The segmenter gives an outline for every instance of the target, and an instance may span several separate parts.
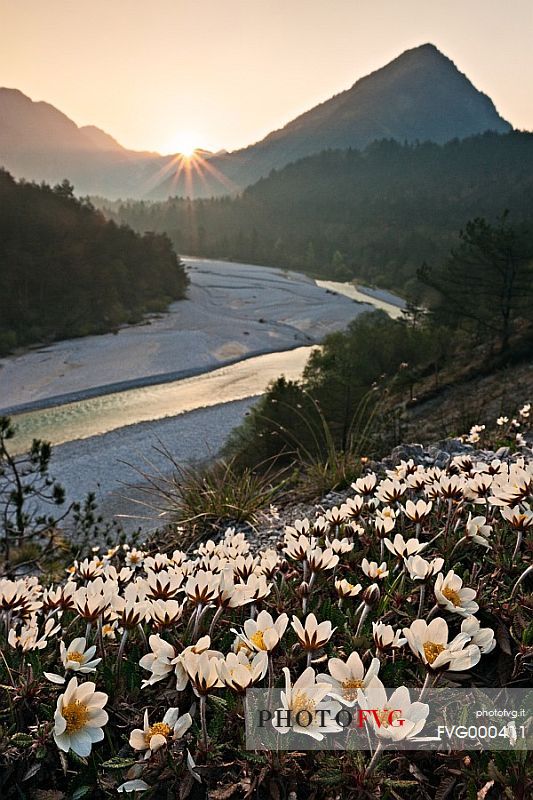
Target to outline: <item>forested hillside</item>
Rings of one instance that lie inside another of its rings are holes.
[[[253,185],[236,199],[225,198],[206,201],[174,199],[159,203],[134,202],[110,205],[107,212],[136,229],[168,233],[178,251],[189,253],[307,270],[330,278],[347,279],[351,277],[406,291],[414,285],[416,271],[424,261],[435,264],[441,261],[458,242],[458,233],[468,219],[479,215],[493,222],[508,208],[512,222],[533,220],[533,134],[516,132],[503,135],[490,133],[440,145],[428,142],[409,146],[386,140],[374,143],[363,151],[349,150],[326,151],[290,165]]]
[[[0,170],[0,352],[6,352],[16,346],[38,341],[78,336],[112,330],[123,323],[139,320],[144,312],[162,310],[172,301],[184,297],[187,278],[167,236],[152,234],[140,235],[129,228],[109,221],[87,201],[74,198],[72,187],[66,182],[55,187],[15,181],[8,172]]]

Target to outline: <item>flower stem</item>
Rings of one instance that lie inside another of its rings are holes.
[[[210,639],[212,639],[214,628],[223,611],[223,606],[219,606],[219,607],[214,615],[210,625],[209,632],[208,636],[209,634]]]
[[[361,613],[355,635],[356,638],[359,634],[365,621],[368,615],[371,607],[367,604],[365,604]]]
[[[419,701],[421,701],[422,697],[427,689],[433,686],[435,681],[435,677],[433,673],[428,669],[426,673],[426,677],[419,696]]]
[[[417,618],[421,618],[425,599],[426,587],[424,583],[422,583],[420,587],[419,603],[417,615]]]
[[[511,561],[514,562],[517,555],[519,551],[523,536],[523,531],[519,529],[517,536],[516,544],[513,553]]]
[[[120,674],[122,658],[125,646],[128,636],[128,630],[129,629],[125,628],[120,642],[119,649],[117,654],[116,669],[116,677],[118,678],[119,674]]]
[[[200,695],[200,713],[202,733],[202,739],[205,752],[207,753],[208,745],[207,725],[206,720],[206,695]]]
[[[365,776],[369,775],[375,767],[379,756],[383,747],[382,742],[378,742],[378,743],[371,759],[365,771]]]

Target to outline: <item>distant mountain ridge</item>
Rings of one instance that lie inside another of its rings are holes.
[[[193,170],[180,170],[177,158],[127,150],[106,133],[92,126],[80,127],[48,103],[35,103],[16,90],[0,89],[0,163],[19,176],[59,180],[66,177],[74,183],[78,192],[120,196],[163,198],[169,195],[209,196],[236,193],[269,173],[303,157],[328,149],[363,148],[374,140],[389,139],[408,142],[429,140],[440,143],[489,131],[505,133],[513,128],[499,115],[491,99],[477,89],[452,61],[430,43],[406,51],[385,66],[360,79],[350,88],[309,110],[258,142],[238,151],[199,155]]]

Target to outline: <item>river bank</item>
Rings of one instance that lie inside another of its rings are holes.
[[[172,304],[167,314],[148,319],[142,324],[124,327],[120,332],[63,341],[0,360],[0,413],[39,407],[115,391],[120,387],[147,385],[201,373],[254,355],[318,343],[329,333],[343,328],[357,315],[373,307],[369,304],[356,304],[346,296],[329,292],[304,275],[272,268],[197,259],[186,259],[190,283],[187,299]]]
[[[154,447],[160,440],[182,464],[215,457],[233,428],[239,424],[256,397],[264,392],[269,382],[282,374],[291,379],[299,378],[312,348],[329,333],[343,329],[360,314],[372,309],[372,298],[366,303],[341,284],[322,286],[304,275],[271,268],[196,259],[185,259],[191,281],[188,299],[172,305],[168,314],[122,330],[118,333],[64,341],[0,361],[0,413],[9,411],[19,430],[11,445],[19,452],[25,451],[34,437],[53,442],[52,474],[65,486],[69,500],[81,500],[90,490],[95,492],[104,512],[110,514],[136,514],[140,508],[123,499],[124,484],[140,482],[132,466],[143,459],[155,459],[157,470],[162,468]],[[398,314],[398,308],[391,304],[387,313]],[[128,530],[140,523],[127,521]],[[158,523],[143,521],[143,528]]]

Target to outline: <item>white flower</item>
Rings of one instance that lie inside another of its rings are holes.
[[[252,651],[263,651],[272,652],[277,646],[284,634],[288,624],[288,616],[284,613],[279,616],[274,623],[272,616],[267,611],[263,610],[258,615],[256,620],[249,619],[244,622],[244,630],[242,634],[236,632],[245,645]]]
[[[223,654],[218,651],[210,650],[211,641],[209,636],[203,636],[193,645],[187,647],[177,656],[171,662],[174,668],[176,679],[176,691],[183,691],[187,685],[189,677],[184,665],[187,658],[190,653],[198,655],[205,652],[208,654],[209,658],[221,658]]]
[[[486,524],[486,518],[483,516],[472,517],[471,513],[469,513],[465,534],[466,538],[471,540],[490,549],[491,547],[487,539],[491,534],[492,530],[492,526]]]
[[[378,566],[377,562],[369,562],[365,557],[361,563],[361,567],[363,571],[366,576],[372,579],[382,579],[386,578],[389,574],[386,562],[383,562]]]
[[[218,661],[222,658],[221,654],[213,654],[209,651],[205,651],[200,654],[189,651],[182,654],[182,664],[188,676],[194,691],[197,696],[207,695],[214,688],[219,688],[223,685],[218,674]]]
[[[312,573],[334,569],[337,565],[339,561],[339,556],[335,554],[332,549],[328,548],[323,551],[319,546],[308,550],[306,558],[310,572]]]
[[[449,631],[446,621],[442,617],[437,617],[428,624],[423,619],[416,619],[409,628],[404,628],[403,632],[413,653],[431,670],[443,670],[460,671],[469,669],[480,661],[480,648],[474,644],[468,644],[472,637],[464,632],[460,633],[448,644]]]
[[[501,416],[497,418],[496,423],[496,424],[501,427],[509,422],[509,418],[506,416]]]
[[[416,523],[421,523],[430,514],[432,507],[432,502],[427,502],[421,499],[415,503],[411,500],[407,500],[404,510],[407,517],[412,521]]]
[[[255,654],[250,662],[244,650],[241,649],[237,654],[231,652],[227,654],[225,658],[217,661],[218,674],[224,685],[240,694],[244,694],[248,688],[252,686],[264,677],[268,668],[268,654],[264,651]]]
[[[317,683],[315,679],[315,672],[312,667],[308,667],[292,686],[288,667],[283,667],[285,678],[285,691],[281,692],[282,707],[276,710],[273,716],[272,725],[280,734],[285,734],[291,731],[309,736],[318,741],[323,741],[324,733],[337,732],[343,730],[341,726],[334,722],[335,717],[342,707],[337,701],[328,701],[327,696],[331,688],[331,684],[324,682]]]
[[[144,758],[147,759],[156,751],[167,744],[169,738],[175,740],[182,737],[192,724],[192,717],[187,713],[179,717],[179,708],[169,708],[165,714],[162,721],[149,726],[148,711],[145,709],[143,729],[135,729],[130,733],[129,743],[132,748],[139,751],[146,751]]]
[[[394,649],[403,646],[408,640],[404,638],[401,638],[401,634],[400,630],[395,631],[391,625],[387,625],[382,622],[372,622],[373,636],[376,647],[380,650],[385,650],[390,648]]]
[[[355,585],[344,579],[335,579],[335,588],[340,598],[349,597],[355,597],[361,592],[362,588],[361,584],[357,584]]]
[[[489,654],[496,646],[494,631],[490,628],[481,628],[479,620],[473,616],[468,616],[463,621],[461,625],[461,632],[468,634],[471,638],[472,643],[478,646],[482,654]]]
[[[403,559],[419,553],[426,548],[427,543],[420,543],[417,538],[410,538],[404,541],[404,537],[401,534],[397,533],[392,541],[387,538],[384,539],[384,543],[389,551],[398,557]]]
[[[530,414],[531,407],[531,403],[526,403],[519,411],[519,415],[524,418],[528,418]]]
[[[373,658],[371,664],[366,672],[358,652],[353,651],[346,661],[336,658],[330,658],[328,662],[329,675],[325,674],[317,674],[317,681],[330,683],[331,687],[330,696],[348,707],[353,707],[357,701],[357,690],[366,687],[379,674],[380,662],[378,658]]]
[[[101,659],[99,658],[93,659],[96,652],[96,646],[86,647],[86,640],[83,636],[73,640],[67,649],[63,641],[60,642],[60,653],[63,666],[65,670],[78,671],[81,673],[87,673],[94,672]]]
[[[58,697],[54,720],[53,737],[59,749],[67,753],[70,749],[80,757],[87,757],[90,753],[94,743],[102,740],[104,736],[102,728],[108,722],[108,715],[103,709],[108,699],[107,694],[95,691],[95,684],[91,682],[86,682],[78,686],[77,678],[73,677],[67,686],[65,692]]]
[[[361,709],[377,710],[377,714],[371,713],[365,715],[370,721],[378,737],[395,741],[411,739],[417,736],[423,728],[429,713],[429,705],[421,702],[411,702],[409,691],[405,685],[395,689],[388,699],[382,683],[376,678],[369,687],[358,692],[358,701]]]
[[[143,668],[153,673],[150,678],[142,682],[141,688],[155,683],[161,680],[172,672],[174,668],[173,664],[176,654],[174,647],[159,636],[159,634],[152,634],[149,638],[149,643],[152,651],[141,658],[138,664]]]
[[[434,587],[435,598],[439,607],[462,616],[468,616],[476,613],[479,609],[479,605],[473,600],[476,596],[476,591],[469,588],[463,588],[463,580],[450,569],[445,578],[441,572],[437,576]]]
[[[345,537],[341,539],[336,538],[330,541],[327,537],[325,541],[326,548],[331,549],[334,553],[338,554],[342,554],[353,551],[354,545],[348,538]]]
[[[525,507],[523,512],[519,506],[516,506],[512,508],[505,507],[501,509],[501,513],[504,518],[510,524],[513,529],[524,531],[528,528],[533,526],[533,512],[529,507]]]
[[[127,781],[117,787],[117,791],[122,793],[123,792],[129,793],[130,792],[145,791],[151,788],[145,781],[139,779],[135,779],[133,780]]]
[[[440,557],[436,557],[430,562],[418,555],[414,555],[404,560],[404,563],[409,575],[412,580],[425,580],[441,570],[444,563],[444,559]]]
[[[300,643],[304,650],[309,651],[317,650],[324,646],[329,640],[335,630],[330,621],[325,621],[318,623],[315,615],[311,613],[306,618],[304,626],[296,616],[293,616],[291,625],[296,634]]]

